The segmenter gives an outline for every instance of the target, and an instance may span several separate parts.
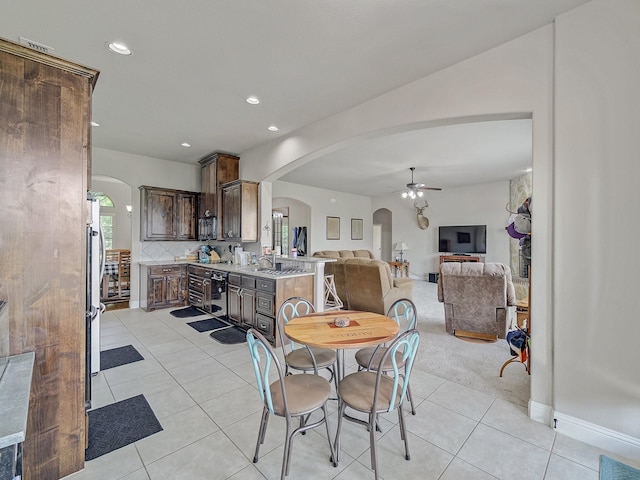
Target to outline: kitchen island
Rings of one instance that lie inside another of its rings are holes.
[[[163,308],[174,308],[190,304],[200,309],[205,313],[226,314],[229,321],[243,328],[257,327],[275,346],[279,342],[275,326],[278,310],[284,301],[293,296],[302,296],[314,303],[317,311],[324,311],[324,263],[334,259],[314,258],[297,258],[277,257],[277,262],[281,264],[281,270],[271,267],[260,267],[256,265],[243,265],[223,263],[202,263],[179,260],[175,261],[158,261],[140,262],[140,306],[147,311]],[[227,297],[224,302],[216,301],[225,311],[213,312],[210,307],[216,292],[211,292],[211,278],[223,277],[228,287],[224,293]],[[211,277],[207,276],[210,271]]]

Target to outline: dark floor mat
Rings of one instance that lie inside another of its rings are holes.
[[[163,430],[160,423],[143,395],[137,396],[96,409],[88,412],[89,422],[88,447],[85,451],[85,460],[88,461],[147,437]]]
[[[207,314],[192,306],[184,308],[173,310],[169,313],[173,316],[179,318],[185,318],[204,315]]]
[[[197,320],[199,321],[188,322],[187,324],[199,332],[204,332],[208,331],[215,330],[229,326],[229,323],[226,322],[217,318],[209,318],[211,319]]]
[[[142,360],[145,358],[131,345],[125,346],[107,350],[100,352],[100,370],[104,370],[112,368]]]
[[[212,331],[209,335],[210,337],[219,342],[225,344],[234,344],[241,343],[246,341],[246,332],[238,327],[233,326],[233,327]]]

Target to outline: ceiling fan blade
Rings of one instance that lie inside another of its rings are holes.
[[[423,190],[440,191],[442,190],[442,188],[436,187],[431,187],[421,186],[423,187],[418,187],[418,189]]]

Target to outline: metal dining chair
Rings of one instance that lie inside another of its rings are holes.
[[[400,333],[416,328],[417,318],[417,312],[415,304],[409,299],[400,299],[393,303],[387,312],[387,316],[396,321],[400,328]],[[358,370],[366,369],[371,370],[381,369],[385,373],[390,372],[392,367],[389,359],[386,363],[381,363],[382,358],[387,349],[384,344],[373,347],[362,348],[356,352],[355,357],[358,366]],[[413,398],[411,392],[410,386],[408,386],[408,396],[411,406],[411,414],[416,414]]]
[[[313,304],[303,297],[291,297],[283,302],[279,310],[277,321],[277,328],[281,347],[283,351],[285,362],[285,373],[290,375],[290,369],[306,372],[311,372],[318,373],[319,369],[326,369],[332,374],[328,382],[334,381],[337,390],[337,382],[336,369],[337,355],[335,350],[299,345],[290,340],[286,339],[283,330],[285,325],[292,319],[301,316],[307,315],[316,312]]]
[[[334,466],[338,466],[328,424],[328,414],[326,403],[331,393],[331,385],[324,377],[314,374],[285,375],[275,351],[263,335],[253,328],[246,333],[247,342],[257,382],[258,391],[264,405],[253,462],[258,463],[260,446],[264,443],[268,422],[269,415],[275,415],[286,418],[286,435],[281,472],[281,480],[289,473],[293,438],[296,433],[303,433],[320,425],[325,424],[330,453]],[[323,414],[322,418],[312,423],[308,423],[309,415],[318,410],[322,410]],[[292,420],[296,417],[300,419],[300,426],[294,429]],[[278,380],[269,383],[275,372]]]
[[[401,438],[405,445],[405,459],[410,461],[410,454],[403,410],[403,403],[407,393],[410,377],[420,340],[420,336],[417,330],[413,329],[400,334],[388,347],[381,358],[382,362],[389,362],[391,368],[389,372],[366,370],[353,373],[347,376],[339,382],[338,389],[339,404],[338,415],[338,423],[335,444],[336,459],[339,460],[340,452],[340,436],[343,418],[348,418],[366,426],[370,437],[371,467],[374,471],[375,479],[379,479],[379,472],[376,451],[376,426],[379,413],[388,413],[397,410]],[[368,414],[368,422],[355,419],[346,415],[346,407]]]

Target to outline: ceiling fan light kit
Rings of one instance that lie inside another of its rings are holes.
[[[423,197],[424,194],[423,190],[429,190],[440,191],[442,188],[432,187],[428,187],[422,183],[415,183],[414,179],[414,175],[415,167],[410,167],[411,175],[411,182],[406,185],[406,190],[401,193],[402,198],[407,198],[414,199]]]

